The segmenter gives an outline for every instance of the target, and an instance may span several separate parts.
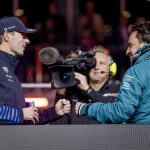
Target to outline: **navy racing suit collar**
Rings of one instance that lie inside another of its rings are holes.
[[[0,51],[0,61],[3,61],[9,65],[10,65],[10,66],[14,71],[16,67],[19,62],[19,59],[17,57],[7,53],[1,50]]]

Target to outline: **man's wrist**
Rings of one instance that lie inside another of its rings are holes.
[[[92,88],[89,87],[86,91],[88,94],[92,91]]]
[[[85,95],[89,95],[89,93],[93,90],[90,86],[87,90],[83,90],[82,93]]]
[[[83,116],[87,114],[89,104],[83,103],[82,103],[79,108],[78,110],[78,114],[81,116]]]

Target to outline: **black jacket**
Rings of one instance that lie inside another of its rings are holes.
[[[110,96],[111,94],[118,93],[120,86],[120,82],[118,81],[114,81],[113,79],[109,79],[103,86],[99,91],[94,91],[96,90],[92,89],[88,91],[84,91],[80,90],[77,88],[76,87],[70,88],[67,89],[66,96],[65,95],[61,95],[57,94],[56,97],[56,101],[61,98],[65,98],[70,100],[72,104],[71,114],[66,115],[62,118],[52,123],[53,124],[98,124],[100,123],[95,120],[91,120],[83,116],[77,116],[75,113],[74,107],[75,103],[74,100],[78,100],[78,101],[86,103],[101,102],[105,103],[112,102],[115,100],[114,96]]]

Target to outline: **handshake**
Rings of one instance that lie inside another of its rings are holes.
[[[69,100],[64,99],[60,99],[56,104],[55,106],[55,110],[57,114],[58,115],[63,116],[65,114],[69,113],[71,110],[71,105]],[[74,101],[76,102],[75,107],[75,113],[78,115],[80,115],[80,112],[81,108],[87,103],[77,102],[75,99]]]
[[[71,105],[69,100],[63,99],[61,99],[55,104],[54,109],[56,114],[60,116],[62,116],[70,112],[71,110]],[[34,106],[25,108],[22,109],[23,113],[24,120],[30,120],[35,124],[39,123],[39,116],[38,109],[35,107]],[[80,111],[78,110],[83,103],[79,102],[76,102],[75,109],[76,114],[80,114],[78,112]],[[51,109],[50,107],[49,109]]]

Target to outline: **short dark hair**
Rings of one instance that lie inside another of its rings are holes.
[[[139,40],[140,41],[147,42],[145,43],[150,43],[150,21],[145,21],[141,23],[135,23],[131,25],[130,25],[128,29],[130,34],[136,31],[137,31],[137,37]]]

